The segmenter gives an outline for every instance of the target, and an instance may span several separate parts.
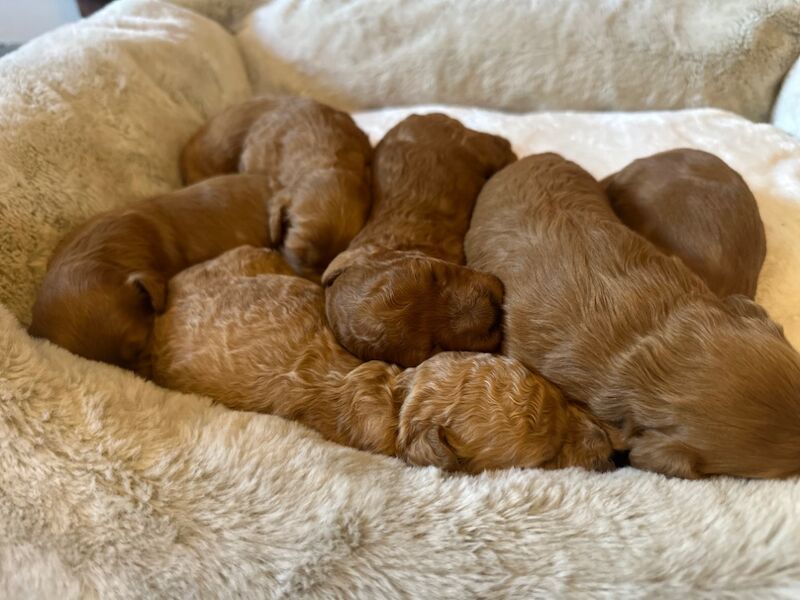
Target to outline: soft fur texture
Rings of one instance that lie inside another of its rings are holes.
[[[691,149],[676,149],[637,160],[601,182],[616,214],[622,222],[651,241],[665,253],[679,258],[705,281],[711,290],[722,297],[734,294],[741,294],[753,299],[756,293],[758,277],[766,255],[766,237],[755,198],[740,175],[713,154]]]
[[[800,57],[799,57],[785,77],[781,85],[780,92],[775,101],[772,111],[771,120],[774,125],[788,132],[796,137],[800,137]]]
[[[98,215],[71,232],[56,247],[37,295],[29,330],[32,335],[46,338],[80,356],[138,370],[146,360],[146,351],[155,316],[164,311],[167,300],[167,282],[179,271],[241,245],[271,246],[270,215],[280,210],[269,178],[263,175],[237,174],[215,177],[185,188]]]
[[[235,42],[220,26],[189,11],[158,2],[133,0],[113,3],[93,20],[65,26],[0,59],[0,117],[7,123],[18,123],[25,131],[20,135],[10,126],[0,127],[0,214],[4,224],[0,244],[3,266],[0,270],[0,299],[20,318],[29,323],[34,296],[54,247],[68,231],[101,211],[128,205],[133,201],[170,191],[180,185],[177,156],[191,134],[217,111],[252,94]]]
[[[215,23],[164,3],[138,0],[117,0],[100,14],[23,46],[0,62],[0,306],[0,597],[12,599],[47,598],[349,598],[582,597],[795,598],[800,580],[800,481],[678,480],[630,469],[599,475],[577,470],[516,470],[457,477],[329,443],[307,428],[273,416],[228,410],[203,398],[166,391],[119,369],[81,359],[24,332],[36,290],[57,240],[76,224],[101,211],[179,187],[178,155],[188,139],[211,115],[251,95],[234,39]],[[505,135],[520,155],[551,150],[565,154],[602,178],[637,158],[676,147],[696,147],[716,154],[744,176],[757,199],[770,243],[757,296],[795,344],[800,343],[800,171],[800,143],[776,130],[713,109],[675,113],[509,115],[468,108],[416,107],[413,112],[444,111],[471,128]],[[397,109],[357,115],[356,120],[374,142],[411,111]],[[220,15],[242,8],[243,1],[201,0]],[[464,74],[447,68],[441,81],[457,83]]]
[[[739,295],[721,301],[680,259],[668,257],[627,227],[616,217],[599,182],[577,165],[553,153],[528,156],[503,170],[489,181],[479,196],[465,245],[469,265],[497,274],[506,287],[503,353],[518,359],[559,386],[567,396],[587,404],[594,414],[621,428],[633,466],[685,477],[725,474],[749,477],[788,477],[800,474],[800,357],[761,307]]]
[[[339,346],[325,320],[322,288],[313,283],[290,275],[292,271],[274,251],[244,246],[177,275],[170,283],[169,307],[156,321],[152,343],[152,373],[155,381],[169,388],[209,396],[234,409],[266,412],[304,423],[332,441],[377,453],[399,456],[412,463],[469,472],[518,466],[551,468],[573,466],[609,470],[612,446],[604,430],[576,406],[569,406],[555,387],[526,370],[518,361],[486,354],[440,353],[414,369],[403,370],[378,360],[363,363]]]
[[[303,276],[318,279],[331,260],[345,248],[364,225],[370,206],[369,171],[372,149],[366,136],[355,124],[349,115],[307,98],[289,97],[274,99],[256,99],[225,109],[194,135],[182,152],[181,165],[184,178],[190,182],[215,174],[235,171],[267,174],[276,194],[274,202],[277,208],[270,213],[270,235],[294,269]]]
[[[488,2],[481,0],[410,0],[398,11],[394,3],[354,0],[331,11],[326,0],[265,1],[240,22],[233,21],[255,88],[260,92],[304,92],[343,108],[358,109],[429,102],[473,105],[512,111],[555,110],[638,110],[712,106],[734,111],[754,120],[767,120],[782,79],[800,53],[800,5],[794,0],[660,0],[575,2],[570,0],[511,0]],[[220,0],[178,0],[210,8]]]
[[[57,347],[30,339],[7,312],[0,307],[0,373],[26,373],[0,383],[3,417],[0,423],[0,591],[4,598],[138,598],[142,597],[369,598],[509,596],[513,597],[687,595],[706,598],[755,594],[791,597],[800,577],[798,553],[800,482],[676,481],[628,469],[601,476],[580,471],[506,471],[478,476],[448,476],[438,469],[412,469],[396,461],[325,442],[307,428],[275,417],[228,410],[201,398],[166,391],[115,368],[79,360]],[[599,554],[608,568],[595,569]]]
[[[483,184],[492,174],[516,158],[507,139],[467,129],[457,121],[441,114],[409,116],[390,130],[376,148],[372,173],[373,205],[367,224],[353,239],[347,251],[336,257],[321,279],[326,288],[326,314],[336,337],[346,349],[365,360],[383,360],[405,366],[415,366],[440,350],[494,351],[499,347],[502,294],[502,286],[495,277],[462,266],[464,261],[463,242],[475,200]]]

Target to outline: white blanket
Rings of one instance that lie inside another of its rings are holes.
[[[252,597],[265,598],[543,597],[796,596],[800,582],[800,482],[717,479],[692,483],[626,469],[613,473],[506,471],[474,477],[449,475],[329,444],[304,427],[270,416],[230,411],[201,398],[168,392],[116,368],[86,361],[27,335],[22,327],[46,258],[60,234],[87,215],[177,185],[177,154],[192,130],[220,107],[246,97],[251,92],[233,38],[218,26],[190,12],[157,2],[128,0],[99,18],[55,33],[0,61],[0,296],[0,450],[0,598]],[[800,142],[765,126],[719,111],[640,114],[550,114],[512,116],[467,109],[447,110],[470,126],[508,135],[519,154],[556,149],[601,176],[639,156],[674,146],[694,146],[715,152],[743,173],[756,194],[767,228],[769,248],[759,298],[800,345]],[[374,139],[408,111],[387,111],[357,116]]]

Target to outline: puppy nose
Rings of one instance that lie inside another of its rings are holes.
[[[630,462],[629,458],[630,450],[615,450],[611,456],[611,460],[614,464],[616,468],[620,468],[630,466]]]

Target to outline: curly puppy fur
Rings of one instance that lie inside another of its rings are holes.
[[[207,395],[232,408],[269,413],[296,420],[316,430],[331,441],[382,454],[398,456],[411,463],[471,472],[504,467],[549,467],[581,466],[594,469],[610,469],[611,442],[601,426],[578,407],[568,405],[557,389],[510,358],[481,354],[441,353],[416,368],[404,370],[380,361],[363,362],[340,347],[325,320],[323,289],[310,281],[289,275],[291,270],[274,251],[243,247],[180,273],[170,281],[168,310],[157,318],[152,341],[152,374],[155,381],[169,388]]]
[[[168,279],[179,271],[243,244],[268,246],[272,244],[268,224],[273,196],[268,178],[261,175],[229,175],[211,179],[186,188],[96,216],[66,236],[54,250],[34,304],[30,334],[46,338],[78,355],[130,368],[139,368],[155,316],[165,308]]]
[[[271,215],[270,233],[295,271],[316,281],[332,259],[345,249],[364,224],[370,205],[369,169],[373,150],[367,137],[347,114],[307,98],[287,97],[283,98],[260,98],[231,107],[215,117],[190,140],[181,156],[182,171],[189,182],[212,174],[235,171],[268,174],[277,193],[276,204],[280,208]]]
[[[618,221],[600,184],[577,165],[553,153],[524,158],[496,175],[484,188],[478,200],[465,246],[469,264],[499,276],[506,286],[504,351],[554,382],[569,398],[586,403],[596,416],[622,429],[633,466],[688,478],[724,474],[756,478],[783,477],[800,474],[800,358],[762,308],[739,294],[722,301],[680,259],[669,257]]]
[[[688,149],[676,149],[636,160],[622,170],[602,181],[615,212],[622,222],[648,239],[663,251],[681,259],[706,282],[710,289],[722,297],[734,294],[741,294],[754,299],[758,279],[766,254],[766,235],[755,198],[742,177],[718,157],[703,151]]]
[[[327,316],[341,344],[360,359],[378,359],[413,367],[440,350],[495,351],[500,341],[502,286],[495,277],[464,267],[463,241],[476,197],[488,177],[516,158],[505,138],[473,131],[443,114],[412,115],[391,129],[376,148],[372,172],[373,206],[366,225],[351,243],[349,249],[334,260],[324,274]]]

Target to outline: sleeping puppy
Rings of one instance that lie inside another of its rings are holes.
[[[785,477],[800,474],[800,356],[783,337],[781,330],[759,306],[738,294],[722,301],[678,258],[669,257],[621,223],[612,210],[600,184],[580,167],[553,153],[527,157],[499,172],[484,188],[478,199],[466,243],[467,264],[499,275],[505,286],[504,354],[518,359],[557,385],[568,398],[585,403],[596,416],[620,428],[631,451],[629,460],[634,467],[690,478],[720,474],[758,478]]]
[[[273,196],[268,178],[261,175],[230,175],[214,178],[180,190],[95,216],[65,237],[54,250],[34,305],[30,333],[38,337],[44,337],[78,355],[128,368],[138,368],[155,317],[166,305],[167,281],[178,271],[243,244],[271,245],[269,218]]]
[[[242,244],[279,246],[297,272],[317,280],[332,257],[347,245],[363,223],[369,205],[368,164],[372,150],[366,137],[346,115],[307,99],[257,99],[224,112],[194,136],[182,154],[182,172],[191,180],[230,170],[242,161],[253,174],[216,177],[176,192],[96,217],[68,236],[55,250],[34,308],[30,334],[43,337],[85,357],[147,372],[142,352],[152,325],[153,316],[164,309],[167,280],[178,271]]]
[[[382,454],[398,456],[411,463],[469,472],[515,466],[610,468],[611,443],[606,433],[584,410],[567,404],[556,388],[512,359],[484,354],[441,353],[414,369],[403,370],[380,361],[362,362],[340,346],[326,323],[323,292],[319,285],[295,276],[276,252],[244,246],[180,273],[170,281],[168,307],[156,320],[151,349],[153,379],[161,385],[181,391],[204,394],[233,409],[263,412],[298,421],[316,430],[331,441]]]
[[[602,183],[617,215],[622,222],[648,239],[667,254],[677,256],[705,281],[710,289],[722,297],[738,293],[754,299],[759,274],[766,255],[766,236],[754,196],[741,176],[719,158],[706,152],[690,149],[676,149],[636,160],[619,172],[604,179]]]
[[[363,360],[378,359],[413,367],[440,350],[492,351],[499,345],[502,286],[495,277],[463,267],[463,240],[476,197],[488,177],[516,158],[506,140],[497,136],[473,131],[443,114],[409,116],[388,132],[376,149],[372,171],[373,207],[366,225],[351,243],[349,249],[334,260],[323,275],[328,319],[341,345]]]
[[[256,99],[231,107],[215,117],[190,140],[181,155],[181,168],[188,183],[213,174],[236,171],[268,174],[276,194],[276,205],[280,208],[271,214],[270,236],[282,249],[285,258],[300,275],[316,280],[331,260],[344,249],[363,226],[370,206],[369,171],[372,149],[367,137],[347,114],[307,98],[287,97]]]

